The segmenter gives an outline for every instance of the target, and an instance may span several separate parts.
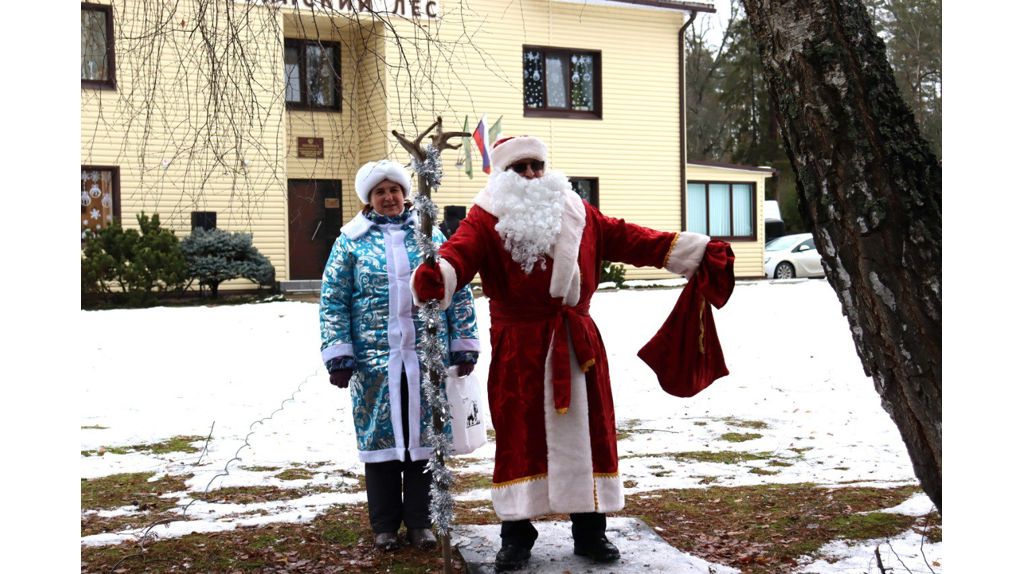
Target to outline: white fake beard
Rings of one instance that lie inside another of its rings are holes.
[[[545,254],[550,252],[562,227],[562,214],[564,203],[564,190],[571,188],[567,178],[563,173],[550,170],[543,177],[529,180],[511,170],[491,174],[489,181],[494,214],[499,219],[495,228],[502,240],[505,248],[526,274],[530,274],[538,261],[542,269],[546,268]]]

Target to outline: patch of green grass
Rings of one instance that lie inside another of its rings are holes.
[[[914,528],[915,532],[923,534],[932,543],[937,543],[942,542],[942,536],[941,517],[934,511],[918,520],[918,524]]]
[[[293,489],[268,486],[246,486],[242,487],[229,487],[213,489],[207,492],[190,492],[190,498],[217,503],[232,504],[252,504],[272,501],[295,500],[308,494],[302,489]]]
[[[715,476],[700,476],[697,483],[706,485],[715,483],[720,479]],[[698,477],[693,477],[696,478]]]
[[[681,462],[687,461],[726,464],[738,464],[745,462],[759,460],[764,460],[769,457],[759,453],[755,453],[738,451],[694,451],[690,452],[670,453],[667,455]]]
[[[789,467],[793,466],[793,463],[788,462],[778,459],[772,459],[767,462],[767,466],[782,467]]]
[[[773,471],[755,467],[750,469],[749,472],[758,475],[762,475],[767,476],[780,474],[781,471]]]
[[[315,473],[305,468],[291,468],[274,475],[274,477],[284,481],[301,480],[307,480],[312,479]]]
[[[801,556],[811,555],[825,544],[837,538],[857,540],[896,535],[914,526],[916,518],[877,512],[903,502],[915,491],[915,487],[903,487],[894,489],[857,487],[824,488],[811,484],[780,485],[765,484],[741,487],[708,486],[703,488],[651,491],[643,497],[629,497],[623,513],[642,517],[648,525],[659,528],[659,532],[670,544],[683,551],[740,569],[746,573],[764,574],[791,571]],[[937,516],[929,531],[940,527]],[[925,532],[925,526],[919,522],[916,527]]]
[[[125,506],[135,506],[142,510],[155,511],[167,510],[176,506],[176,500],[159,497],[167,492],[182,492],[186,490],[185,482],[192,475],[178,476],[166,476],[154,481],[148,480],[155,475],[151,473],[125,473],[90,479],[81,479],[81,510],[109,510]]]
[[[97,455],[101,456],[106,453],[115,454],[125,454],[139,452],[148,452],[152,454],[166,454],[174,452],[195,453],[201,450],[191,444],[200,441],[204,441],[207,437],[197,436],[176,436],[165,441],[154,443],[125,446],[104,447],[105,453],[98,450],[81,451],[82,456],[87,457]]]
[[[494,443],[496,440],[496,435],[494,430],[492,429],[487,429],[486,432],[487,438],[487,442],[490,443]]]
[[[359,542],[361,535],[361,529],[358,523],[344,522],[338,522],[327,525],[321,534],[321,539],[334,546],[353,547]]]
[[[280,467],[268,466],[242,466],[238,468],[240,468],[243,470],[255,472],[271,472],[275,471],[280,470]]]
[[[127,572],[144,572],[159,573],[179,571],[232,574],[242,572],[361,572],[368,573],[391,572],[441,572],[443,563],[440,552],[418,552],[406,547],[397,552],[384,554],[373,550],[373,533],[370,527],[365,504],[353,504],[328,508],[308,523],[278,523],[256,527],[241,527],[221,532],[190,534],[182,537],[150,540],[146,543],[144,557],[131,559],[120,565]],[[127,542],[117,546],[99,547],[83,546],[81,552],[82,572],[106,573],[122,558],[139,552],[138,542]],[[464,564],[456,550],[454,567],[456,572],[465,572]],[[474,523],[480,523],[480,517],[487,517],[482,513],[474,517]]]
[[[840,537],[856,540],[863,540],[875,538],[887,538],[896,536],[909,529],[915,523],[915,517],[892,513],[873,512],[871,513],[836,517],[830,521],[829,526],[835,530]]]
[[[723,434],[720,438],[729,442],[743,442],[760,438],[764,435],[757,433],[737,433],[731,432]]]
[[[792,447],[787,450],[789,450],[795,452],[799,455],[801,456],[805,453],[813,449],[813,447]]]
[[[479,489],[490,489],[493,484],[493,476],[483,473],[475,474],[462,474],[456,475],[455,483],[452,492],[457,494]]]
[[[696,421],[691,424],[693,424],[697,426],[707,426],[708,423],[705,421]]]
[[[618,424],[617,435],[617,440],[621,441],[629,438],[636,434],[650,434],[652,431],[645,429],[639,429],[637,428],[641,421],[636,419],[631,419]]]
[[[721,420],[730,426],[733,426],[761,430],[768,428],[768,424],[762,421],[752,421],[742,420],[731,417],[726,417]]]
[[[88,426],[82,426],[81,429],[86,429],[105,430],[109,428],[110,427],[106,427],[98,425],[90,425]]]

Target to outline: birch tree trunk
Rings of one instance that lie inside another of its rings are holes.
[[[941,168],[915,124],[914,116],[898,90],[882,41],[875,35],[867,12],[860,0],[743,0],[763,66],[763,72],[782,127],[786,150],[796,172],[801,211],[811,222],[827,278],[840,300],[866,373],[873,378],[883,406],[899,428],[922,487],[941,512],[942,460],[941,337]]]

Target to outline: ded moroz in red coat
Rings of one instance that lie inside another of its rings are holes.
[[[441,246],[439,267],[444,278],[446,297],[469,282],[478,271],[490,305],[492,358],[487,382],[490,410],[497,437],[492,493],[495,512],[504,522],[553,513],[616,512],[624,507],[623,485],[618,470],[615,421],[607,358],[603,342],[588,309],[599,280],[602,260],[667,269],[681,275],[692,276],[701,263],[708,237],[699,234],[659,232],[605,216],[567,188],[560,232],[544,268],[537,264],[528,276],[506,250],[496,229],[489,189],[482,190],[457,232]]]

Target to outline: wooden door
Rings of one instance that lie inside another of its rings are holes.
[[[339,234],[342,223],[342,211],[340,207],[341,185],[339,180],[288,180],[289,243],[289,258],[290,280],[320,279],[334,243]]]

